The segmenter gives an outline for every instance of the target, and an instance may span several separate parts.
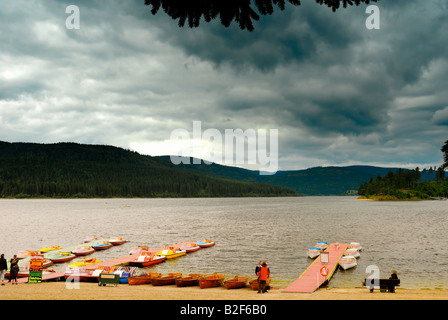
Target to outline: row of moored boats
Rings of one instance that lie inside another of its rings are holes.
[[[362,248],[361,244],[357,242],[350,242],[347,248],[344,252],[342,257],[340,258],[338,263],[340,267],[344,270],[346,270],[357,266],[357,260],[360,256],[360,252]],[[326,241],[318,241],[315,245],[311,247],[307,250],[307,254],[309,258],[314,259],[320,256],[322,252],[326,250],[330,244]]]
[[[170,273],[166,274],[156,273],[148,273],[129,277],[128,280],[128,285],[137,285],[150,284],[154,286],[175,285],[178,287],[194,286],[198,286],[202,289],[224,286],[228,289],[232,289],[249,287],[254,290],[258,290],[258,282],[256,278],[251,278],[243,276],[237,276],[229,278],[226,278],[225,274],[212,273],[210,274],[189,274],[185,276],[180,273]]]

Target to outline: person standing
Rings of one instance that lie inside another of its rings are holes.
[[[261,268],[262,262],[263,261],[259,261],[258,264],[255,269],[255,274],[257,275]]]
[[[7,267],[7,262],[5,258],[4,259],[4,254],[1,254],[0,259],[0,277],[2,287],[4,284],[4,278],[6,273]]]
[[[17,259],[17,255],[14,255],[10,262],[10,280],[13,284],[15,280],[16,285],[17,283],[17,278],[19,270],[19,268],[18,263],[19,259]]]
[[[266,261],[263,261],[260,269],[257,274],[259,280],[259,284],[258,293],[265,293],[267,292],[266,287],[266,282],[268,279],[270,275],[270,271],[268,267],[267,266]]]
[[[259,261],[258,264],[255,269],[255,274],[258,276],[258,272],[260,271],[262,263],[262,261]],[[259,278],[257,278],[258,289],[259,287],[260,289],[260,282]]]

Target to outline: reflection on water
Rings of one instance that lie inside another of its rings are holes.
[[[401,202],[383,202],[357,201],[352,197],[306,197],[302,198],[225,198],[203,199],[77,199],[45,200],[0,200],[0,223],[2,231],[1,251],[9,259],[15,253],[25,250],[36,250],[49,245],[71,246],[81,242],[87,235],[107,238],[119,236],[128,239],[129,243],[90,255],[103,261],[127,255],[130,250],[140,245],[156,248],[185,241],[212,239],[217,245],[152,267],[152,271],[161,272],[206,273],[219,272],[228,275],[253,276],[256,263],[261,259],[267,260],[273,276],[273,285],[286,285],[298,278],[313,260],[306,257],[306,249],[320,240],[335,242],[361,242],[363,249],[357,267],[346,271],[338,270],[331,281],[331,286],[342,287],[360,286],[369,265],[378,265],[382,277],[388,277],[392,269],[396,269],[404,288],[448,288],[448,252],[448,236],[447,201]],[[67,264],[60,264],[57,268],[65,268]]]

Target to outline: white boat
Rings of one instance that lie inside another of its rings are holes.
[[[358,249],[359,251],[362,250],[362,247],[360,243],[355,242],[351,242],[348,246],[348,249]]]
[[[360,253],[358,249],[352,248],[351,249],[347,249],[344,253],[345,256],[352,256],[356,258],[358,258],[360,255]]]
[[[322,248],[318,247],[311,247],[307,250],[307,254],[309,258],[313,259],[317,257],[321,254],[322,250]]]
[[[343,256],[339,261],[339,265],[345,270],[352,268],[356,266],[357,266],[357,261],[355,257],[351,256]]]
[[[318,247],[322,249],[323,250],[327,249],[329,245],[330,244],[326,241],[318,241],[315,246],[316,247]]]

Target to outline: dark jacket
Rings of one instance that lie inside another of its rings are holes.
[[[394,273],[390,275],[392,276],[389,277],[389,279],[398,279],[398,278],[397,274]]]
[[[7,262],[5,258],[0,258],[0,270],[7,270]]]
[[[257,275],[261,268],[260,264],[259,266],[258,264],[255,269],[255,274]]]

